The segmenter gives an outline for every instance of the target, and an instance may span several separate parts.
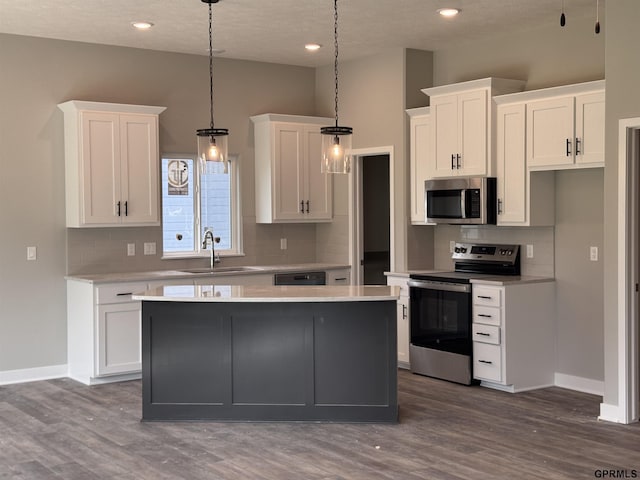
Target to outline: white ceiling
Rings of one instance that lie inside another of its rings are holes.
[[[338,2],[339,16],[339,57],[341,61],[374,54],[384,49],[398,47],[437,50],[497,33],[514,33],[524,29],[555,25],[559,28],[559,19],[562,0],[342,0]],[[200,0],[0,0],[0,32],[13,34],[204,55],[208,55],[208,6]],[[213,6],[214,48],[225,50],[218,56],[305,66],[318,66],[333,63],[333,2],[329,0],[222,0]],[[564,0],[568,30],[574,17],[592,17],[595,25],[596,0]],[[453,20],[443,19],[435,11],[443,6],[456,6],[463,11]],[[130,23],[144,19],[156,24],[151,30],[142,32],[133,29]],[[304,43],[318,42],[325,47],[312,55],[304,50]],[[600,6],[601,24],[604,16],[603,0]]]

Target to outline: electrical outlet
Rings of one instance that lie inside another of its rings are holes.
[[[533,258],[534,256],[533,245],[531,244],[527,244],[526,247],[526,254],[527,258]]]
[[[155,255],[156,253],[156,243],[154,242],[145,242],[144,245],[144,255]]]
[[[27,259],[28,261],[32,261],[37,259],[37,248],[34,246],[31,246],[27,247]]]
[[[598,261],[598,247],[595,246],[591,246],[590,249],[590,260],[593,261]]]
[[[135,256],[135,243],[131,243],[127,244],[127,255],[130,256]]]
[[[287,248],[287,238],[281,238],[280,241],[280,249],[282,250],[286,250]]]

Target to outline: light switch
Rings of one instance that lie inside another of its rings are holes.
[[[287,238],[281,238],[280,241],[280,249],[282,250],[286,250],[287,248]]]
[[[533,249],[533,245],[531,244],[527,244],[526,247],[526,254],[527,258],[533,258],[534,256]]]
[[[34,246],[30,246],[28,247],[27,248],[27,260],[32,261],[37,259],[37,248]]]
[[[590,249],[590,260],[593,261],[598,261],[598,247],[595,246],[591,246]]]

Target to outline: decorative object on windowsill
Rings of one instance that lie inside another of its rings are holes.
[[[213,89],[213,55],[212,32],[212,3],[218,3],[219,0],[200,0],[204,3],[208,3],[209,15],[209,69],[210,91],[210,128],[197,129],[198,151],[198,157],[201,169],[201,173],[228,173],[228,147],[227,143],[228,129],[224,128],[216,128],[214,124]]]
[[[335,126],[321,127],[322,141],[322,173],[349,173],[351,161],[351,143],[352,127],[338,126],[338,19],[337,0],[334,0],[334,44],[335,50],[334,65],[335,87]]]

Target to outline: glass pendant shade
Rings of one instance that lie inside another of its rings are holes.
[[[322,156],[321,171],[324,173],[338,173],[345,174],[350,173],[351,159],[351,147],[352,131],[351,127],[337,127],[325,127],[321,128],[322,140]]]
[[[198,150],[198,157],[200,164],[202,173],[228,173],[228,130],[219,128],[197,130]]]

